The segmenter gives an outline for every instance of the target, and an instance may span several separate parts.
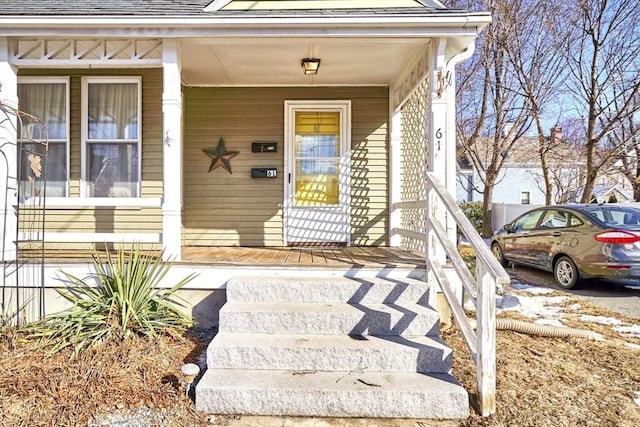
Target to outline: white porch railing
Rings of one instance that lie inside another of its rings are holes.
[[[426,233],[399,228],[393,230],[404,237],[424,240],[426,244],[427,279],[433,286],[432,294],[437,288],[441,291],[447,302],[476,364],[478,393],[478,406],[482,416],[489,416],[496,411],[496,349],[495,304],[496,286],[510,283],[510,277],[493,256],[489,248],[449,193],[438,181],[432,173],[427,173],[426,180],[427,200],[397,203],[393,206],[400,209],[426,209]],[[445,216],[455,221],[460,231],[468,240],[476,253],[476,273],[474,277],[451,240],[442,221]],[[463,298],[466,293],[476,309],[475,330],[463,307]],[[455,273],[455,284],[445,272],[445,264],[451,264]]]

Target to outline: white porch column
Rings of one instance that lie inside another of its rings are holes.
[[[173,259],[177,261],[181,259],[182,235],[182,185],[183,181],[182,166],[183,161],[182,102],[181,70],[180,59],[180,47],[177,40],[164,38],[162,52],[163,76],[163,136],[164,140],[163,159],[163,181],[164,193],[162,209],[163,217],[163,232],[162,239],[165,259]]]
[[[448,74],[446,72],[446,55],[447,39],[441,38],[434,43],[434,49],[432,57],[430,80],[431,112],[430,129],[429,170],[435,174],[440,183],[446,187],[455,198],[455,157],[451,158],[448,154],[452,148],[455,152],[455,116],[451,116],[449,108],[449,97],[450,93],[447,89]],[[456,229],[455,222],[449,219],[444,209],[439,209],[438,215],[441,221],[445,226],[450,240],[454,243],[456,242]],[[454,174],[453,189],[450,187],[449,176],[452,170]],[[438,255],[444,259],[444,253]]]
[[[15,208],[17,201],[17,118],[11,110],[18,108],[17,83],[17,72],[10,63],[9,41],[7,37],[0,37],[0,102],[8,108],[8,117],[4,117],[5,113],[0,110],[0,148],[2,157],[0,161],[0,207],[0,230],[1,256],[3,261],[16,260],[17,255],[16,251],[17,213]]]
[[[401,244],[401,235],[395,232],[394,229],[402,227],[401,216],[401,211],[395,207],[395,204],[401,201],[401,144],[402,140],[401,136],[402,110],[390,111],[391,124],[390,129],[389,176],[389,245],[393,247],[399,247]]]

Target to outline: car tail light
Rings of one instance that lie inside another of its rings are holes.
[[[594,236],[596,240],[603,243],[622,244],[631,244],[640,241],[640,236],[635,234],[622,231],[605,231],[607,232],[600,233]]]

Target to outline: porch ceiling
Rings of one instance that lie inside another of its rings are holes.
[[[417,55],[421,55],[424,47],[428,42],[429,38],[395,39],[383,39],[367,38],[355,39],[287,38],[266,39],[253,38],[249,39],[221,39],[214,40],[208,39],[185,40],[181,46],[183,83],[192,86],[302,86],[309,85],[318,86],[389,85],[397,78],[405,66]],[[311,57],[322,59],[317,76],[304,76],[301,66],[301,59]]]

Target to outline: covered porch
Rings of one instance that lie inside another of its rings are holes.
[[[131,26],[100,19],[78,23],[46,17],[32,21],[38,36],[20,33],[3,39],[3,102],[16,106],[18,82],[35,84],[45,77],[67,87],[72,110],[85,108],[78,94],[105,81],[141,87],[140,115],[142,138],[127,141],[133,152],[139,155],[139,176],[131,175],[125,191],[108,191],[109,197],[98,197],[88,165],[100,163],[87,152],[93,143],[71,135],[67,173],[56,185],[65,197],[27,198],[18,204],[7,191],[8,205],[17,205],[25,214],[43,212],[43,230],[20,228],[34,224],[6,214],[4,260],[12,259],[21,240],[66,248],[88,246],[97,243],[138,242],[162,247],[167,259],[183,260],[183,250],[191,246],[287,246],[292,243],[340,243],[357,246],[391,246],[424,255],[424,245],[417,236],[427,232],[423,210],[411,204],[425,198],[424,172],[431,171],[452,195],[455,191],[455,65],[473,53],[473,41],[489,20],[486,14],[444,10],[429,2],[395,9],[319,9],[298,13],[284,8],[273,10],[230,8],[229,2],[216,2],[187,18],[125,19]],[[306,191],[308,203],[318,190],[318,184],[305,185],[305,167],[292,143],[297,137],[295,113],[299,110],[310,116],[327,111],[338,114],[339,142],[331,156],[311,159],[322,166],[314,178],[327,179],[331,169],[338,184],[326,198],[329,205],[299,207],[297,197]],[[302,66],[306,59],[319,60],[317,73],[306,73]],[[71,128],[89,126],[70,115]],[[455,225],[447,219],[446,230],[454,240]],[[254,151],[254,144],[267,144],[271,149]],[[66,30],[73,35],[60,37],[58,32]],[[263,170],[266,180],[257,177]]]
[[[330,281],[340,289],[343,278],[356,287],[353,295],[343,295],[354,322],[359,324],[363,313],[351,297],[375,284],[383,288],[378,313],[387,325],[391,319],[388,310],[404,321],[426,308],[413,301],[413,312],[390,307],[401,290],[413,288],[434,298],[439,285],[462,320],[474,356],[493,344],[491,319],[496,271],[486,249],[478,275],[484,294],[455,252],[456,228],[462,224],[465,235],[471,228],[451,197],[455,190],[455,66],[473,53],[475,38],[491,18],[487,14],[445,9],[438,1],[381,2],[368,8],[363,1],[335,8],[317,5],[348,2],[234,2],[215,0],[205,7],[198,2],[177,12],[148,16],[143,2],[130,16],[95,16],[82,19],[59,18],[46,11],[27,22],[18,14],[0,23],[9,31],[0,40],[1,103],[19,107],[18,85],[54,84],[63,90],[69,105],[65,118],[66,170],[60,177],[56,198],[37,193],[21,199],[7,184],[3,203],[18,209],[4,211],[3,261],[17,272],[4,285],[36,295],[38,315],[58,310],[55,288],[65,285],[60,270],[84,278],[91,266],[88,257],[90,247],[135,242],[162,249],[166,260],[175,262],[166,284],[195,272],[198,276],[181,291],[193,316],[203,324],[217,324],[229,285],[235,277],[259,276],[259,282],[287,277]],[[91,136],[91,126],[104,124],[91,118],[91,111],[102,113],[101,103],[90,104],[91,89],[103,85],[131,88],[126,110],[132,115],[116,125],[127,137]],[[96,191],[102,165],[115,164],[129,174],[124,183]],[[464,286],[481,308],[478,335],[471,328],[459,303]],[[16,125],[0,134],[11,142],[8,177],[18,177]],[[331,151],[305,157],[312,150],[300,141],[322,142],[331,134]],[[112,150],[118,162],[105,162],[107,150],[92,149],[125,142],[132,156]],[[484,405],[491,412],[492,377],[481,374]],[[437,334],[438,320],[429,307],[429,324],[410,335]],[[307,9],[253,7],[263,3],[314,6]],[[479,370],[491,366],[492,352],[487,350]],[[42,263],[30,263],[24,256],[36,251]],[[306,72],[305,62],[321,64],[316,73]],[[298,295],[313,297],[315,284]],[[313,179],[329,182],[322,191]],[[447,258],[454,260],[454,270],[446,264]],[[316,327],[313,319],[304,326]]]

